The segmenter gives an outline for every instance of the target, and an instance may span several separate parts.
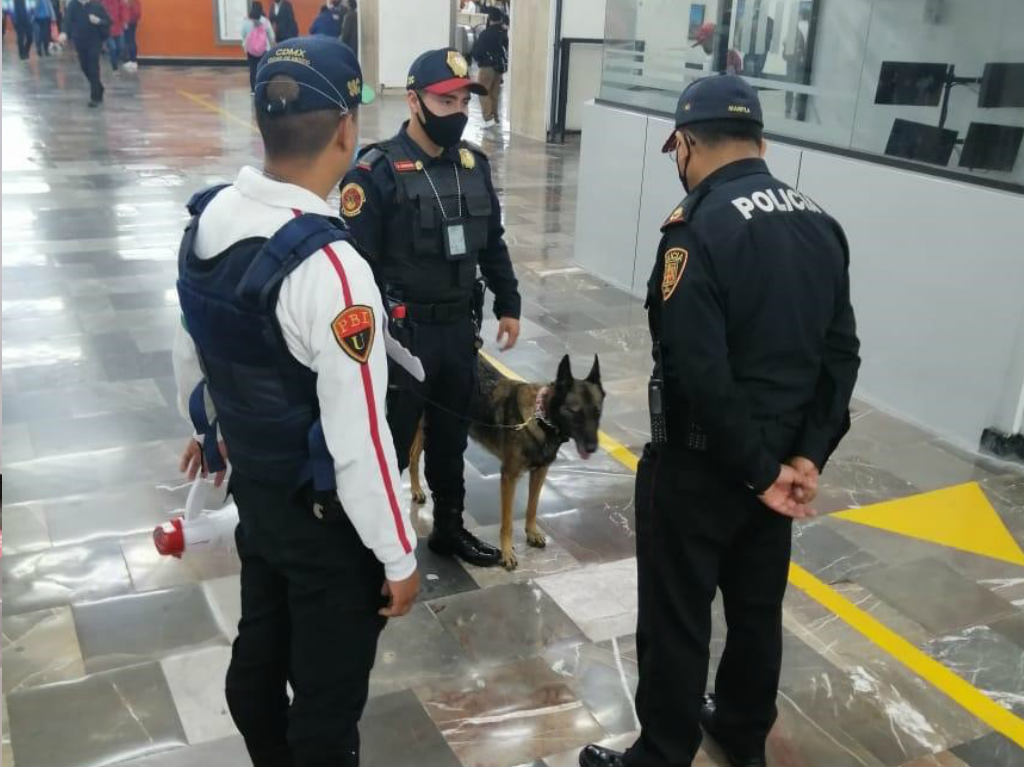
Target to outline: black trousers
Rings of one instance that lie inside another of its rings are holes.
[[[419,386],[405,373],[393,368],[387,403],[387,417],[394,438],[399,465],[402,472],[408,466],[410,449],[421,417],[425,416],[424,431],[425,478],[435,499],[435,508],[463,509],[465,493],[463,460],[468,438],[468,407],[476,385],[476,329],[468,315],[465,319],[443,324],[405,323],[404,327],[392,331],[422,362],[426,375],[425,383]]]
[[[19,55],[20,59],[28,59],[30,54],[33,38],[33,23],[29,18],[22,21],[15,19],[14,24],[16,32]]]
[[[104,89],[100,77],[100,59],[102,51],[102,44],[98,42],[93,43],[77,45],[76,48],[81,69],[90,84],[90,101],[98,102],[103,100]]]
[[[49,46],[51,42],[51,19],[37,19],[35,22],[35,43],[38,56],[49,56]]]
[[[262,58],[263,57],[253,56],[247,53],[247,59],[249,70],[250,88],[251,92],[255,92],[256,77],[258,66]]]
[[[699,710],[707,681],[711,627],[711,605],[718,587],[722,592],[728,628],[726,647],[718,669],[715,688],[720,719],[727,734],[752,748],[762,745],[776,717],[775,705],[782,654],[782,601],[787,582],[791,527],[790,520],[765,508],[750,491],[723,478],[703,454],[647,445],[639,465],[636,483],[636,511],[639,606],[637,637],[640,678],[635,702],[642,727],[640,739],[626,754],[627,765],[690,765],[700,743]]]
[[[347,767],[358,764],[359,740],[357,725],[367,700],[369,679],[380,633],[386,621],[376,613],[383,604],[381,590],[385,578],[382,566],[363,544],[345,514],[330,520],[316,520],[309,505],[298,501],[286,490],[235,474],[230,487],[238,506],[240,522],[235,534],[241,563],[241,618],[226,681],[226,695],[232,718],[243,736],[254,767]],[[290,682],[294,696],[289,704],[285,684]]]

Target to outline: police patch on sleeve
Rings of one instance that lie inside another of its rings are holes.
[[[361,212],[366,200],[365,192],[359,183],[352,182],[344,186],[341,191],[341,211],[343,215],[348,218],[352,218],[358,216]]]
[[[686,266],[688,258],[688,251],[682,248],[673,248],[664,253],[664,266],[661,290],[662,290],[663,301],[667,301],[674,292],[681,278]]]
[[[373,344],[375,333],[375,320],[372,308],[364,305],[353,305],[338,314],[331,324],[332,333],[342,350],[351,358],[360,364],[366,364]]]

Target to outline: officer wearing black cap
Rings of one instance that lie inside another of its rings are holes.
[[[787,580],[792,519],[809,516],[819,473],[849,425],[848,408],[859,364],[859,346],[849,294],[848,247],[841,227],[812,200],[772,176],[763,160],[762,113],[756,92],[738,76],[722,75],[696,80],[682,93],[665,151],[672,150],[687,197],[667,218],[646,298],[656,367],[650,385],[652,440],[645,448],[636,480],[637,553],[639,584],[637,713],[642,727],[640,738],[624,755],[591,745],[580,754],[580,765],[689,765],[701,742],[701,723],[733,765],[765,765],[764,743],[773,722],[782,651],[781,607]],[[712,601],[718,588],[722,593],[729,632],[712,695],[706,697]]]
[[[241,616],[226,682],[227,703],[255,767],[358,765],[358,722],[365,704],[378,638],[387,618],[408,612],[418,590],[414,532],[397,499],[401,479],[384,410],[388,372],[386,350],[421,378],[423,369],[389,337],[382,298],[370,270],[326,200],[351,162],[356,148],[358,108],[366,97],[359,65],[351,51],[334,38],[304,37],[278,44],[267,53],[256,75],[254,111],[265,149],[264,168],[243,167],[234,183],[201,191],[188,203],[192,218],[180,248],[178,290],[183,317],[173,350],[180,409],[193,421],[204,445],[191,440],[182,458],[182,470],[223,471],[216,438],[220,433],[232,465],[230,489],[240,513],[236,539],[241,562]]]
[[[385,293],[396,336],[406,340],[427,369],[425,390],[413,392],[404,386],[393,386],[388,401],[388,415],[402,468],[408,465],[409,451],[422,416],[424,423],[425,476],[432,492],[434,527],[427,544],[436,553],[456,556],[477,566],[492,566],[500,562],[500,549],[476,539],[463,525],[464,496],[463,457],[467,444],[468,422],[463,415],[476,383],[476,330],[472,315],[478,266],[495,297],[493,310],[499,321],[498,341],[506,351],[515,344],[519,332],[520,298],[502,226],[500,207],[492,182],[488,158],[479,147],[462,140],[472,93],[480,94],[484,89],[468,78],[468,63],[456,49],[439,49],[421,54],[410,67],[407,85],[410,118],[394,138],[365,148],[341,186],[341,211]]]

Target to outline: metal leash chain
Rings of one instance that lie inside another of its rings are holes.
[[[422,169],[433,191],[441,213],[444,220],[447,221],[451,220],[445,210],[437,189],[425,165]],[[463,215],[462,204],[462,199],[461,182],[457,164],[453,163],[453,167],[457,188],[457,197],[458,211],[457,218],[461,219]]]

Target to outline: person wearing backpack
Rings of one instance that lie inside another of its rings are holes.
[[[264,15],[262,3],[257,0],[251,4],[248,16],[243,25],[241,35],[243,49],[247,55],[250,79],[250,92],[255,93],[256,73],[260,61],[269,48],[275,43],[274,30],[268,18]]]

